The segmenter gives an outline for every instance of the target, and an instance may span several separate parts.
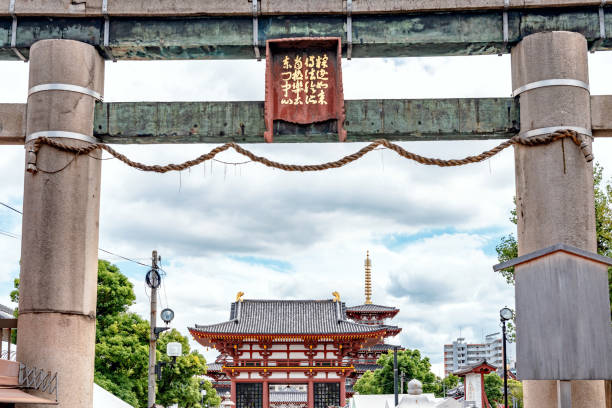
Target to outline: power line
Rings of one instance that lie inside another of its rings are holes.
[[[99,251],[103,252],[120,258],[137,264],[148,268],[150,266],[135,260],[109,251],[98,247]],[[1,205],[23,216],[23,212],[3,202],[0,202],[0,206]],[[4,235],[13,238],[18,239],[20,236],[9,232],[0,230],[0,235]]]
[[[145,267],[149,268],[150,266],[130,258],[120,255],[119,255],[103,249],[101,248],[97,248],[101,251],[111,255],[116,256],[123,259],[137,264]]]
[[[0,202],[0,206],[1,205],[17,213],[22,215],[23,214],[22,212],[7,204],[2,202]]]
[[[7,231],[0,230],[0,235],[3,235],[11,238],[18,239],[19,239],[19,235],[11,233]]]

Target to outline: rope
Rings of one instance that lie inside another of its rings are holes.
[[[87,155],[98,149],[106,151],[114,157],[131,167],[142,171],[164,173],[171,171],[182,171],[212,159],[221,152],[231,149],[255,162],[260,163],[268,167],[279,169],[285,171],[299,172],[322,171],[342,167],[359,159],[371,151],[381,147],[394,151],[400,156],[424,165],[433,165],[441,167],[449,167],[458,166],[481,162],[494,156],[505,149],[516,144],[530,146],[545,145],[564,138],[569,138],[582,149],[587,161],[593,161],[590,141],[588,137],[583,136],[572,130],[561,130],[547,135],[532,137],[527,139],[517,135],[491,149],[474,156],[469,156],[462,159],[442,159],[425,157],[408,151],[400,146],[385,139],[376,140],[354,153],[335,161],[311,165],[301,165],[281,163],[257,155],[233,142],[226,143],[213,149],[209,152],[191,160],[179,164],[155,165],[148,165],[133,161],[102,142],[82,147],[71,146],[51,138],[43,137],[36,139],[30,152],[36,154],[43,143],[57,149],[79,155]],[[35,159],[28,162],[28,171],[33,172],[37,171]]]

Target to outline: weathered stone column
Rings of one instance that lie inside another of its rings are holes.
[[[92,408],[95,343],[95,327],[101,162],[99,152],[76,157],[43,144],[38,154],[37,161],[38,173],[25,173],[24,192],[18,333],[18,360],[28,365],[59,372],[59,408]],[[50,84],[76,85],[103,94],[104,62],[94,47],[80,42],[67,40],[43,40],[31,46],[29,87]],[[95,98],[83,93],[64,90],[43,90],[29,96],[27,108],[27,135],[48,131],[72,132],[92,137]],[[68,144],[81,146],[89,143],[71,138],[57,139]],[[32,142],[25,145],[27,151]]]
[[[516,195],[518,222],[518,242],[519,256],[558,243],[563,243],[596,253],[596,243],[592,163],[587,163],[581,149],[567,138],[545,146],[531,147],[515,146]],[[512,77],[513,89],[539,81],[551,79],[570,79],[588,82],[587,42],[581,34],[569,32],[549,32],[535,34],[525,37],[512,51]],[[575,86],[549,86],[530,90],[520,94],[520,114],[521,132],[555,126],[575,126],[590,129],[591,124],[589,91]],[[524,399],[526,408],[557,408],[557,381],[524,381]],[[605,408],[603,381],[573,381],[572,386],[573,408]]]

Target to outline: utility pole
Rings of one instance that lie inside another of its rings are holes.
[[[151,408],[155,406],[156,396],[155,392],[156,378],[155,365],[156,367],[156,346],[157,334],[155,333],[156,325],[157,303],[157,289],[162,281],[158,271],[158,255],[156,250],[152,250],[152,269],[147,273],[146,282],[151,289],[150,304],[150,337],[149,356],[148,379],[148,407]]]

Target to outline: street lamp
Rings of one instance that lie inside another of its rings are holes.
[[[503,365],[504,387],[504,408],[508,408],[508,397],[507,374],[507,369],[506,344],[506,321],[512,319],[513,315],[513,311],[507,307],[505,307],[500,310],[500,320],[502,324],[503,358]]]
[[[176,358],[182,355],[182,347],[181,343],[175,342],[170,342],[167,344],[167,348],[166,352],[168,356],[172,358],[172,362],[170,365],[176,364]],[[162,368],[169,363],[159,361],[155,366],[155,372],[157,375],[157,380],[161,382],[162,376]]]
[[[166,325],[167,325],[172,321],[174,317],[174,313],[172,309],[168,308],[166,308],[161,311],[160,316]]]
[[[167,344],[167,355],[173,359],[173,363],[175,363],[176,362],[176,358],[182,355],[182,344],[178,342],[170,342],[168,343]]]

